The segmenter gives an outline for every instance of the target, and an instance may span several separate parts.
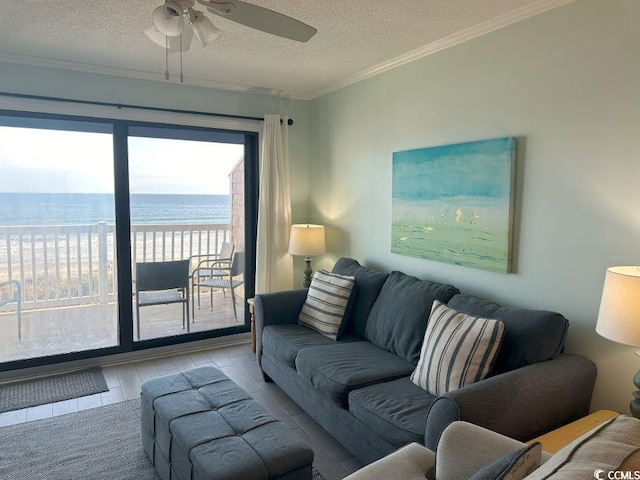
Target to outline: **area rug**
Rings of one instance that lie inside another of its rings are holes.
[[[87,480],[160,480],[143,450],[140,438],[140,401],[135,399],[102,407],[46,419],[0,428],[0,478],[4,480]],[[323,476],[314,468],[313,480],[325,480]]]
[[[0,385],[0,413],[69,399],[109,391],[100,367],[96,367],[65,374]]]

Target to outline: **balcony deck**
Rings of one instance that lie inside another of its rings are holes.
[[[18,330],[15,304],[4,305],[0,310],[0,362],[10,361],[113,346],[117,343],[117,303],[110,303],[102,305],[94,304],[52,308],[22,309],[22,317],[21,340],[18,340]],[[238,321],[235,320],[229,293],[225,296],[222,291],[213,291],[213,305],[208,292],[204,288],[201,297],[201,308],[195,310],[195,321],[190,324],[190,331],[195,332],[225,328],[242,324],[246,306],[242,286],[236,290],[236,306],[238,310]],[[187,330],[182,328],[182,306],[178,304],[150,306],[141,308],[141,340],[185,334]],[[134,318],[134,340],[137,335]]]
[[[117,342],[117,285],[115,239],[115,227],[104,222],[84,225],[0,226],[0,363],[10,361],[115,346]],[[138,262],[150,262],[189,259],[193,270],[202,258],[219,253],[223,242],[231,242],[231,226],[227,224],[162,224],[158,225],[131,225],[132,273]],[[196,311],[195,322],[189,325],[192,332],[219,329],[241,324],[245,307],[244,289],[236,289],[239,322],[235,321],[230,298],[217,289],[214,293],[211,311],[208,291],[204,288],[201,296],[202,308]],[[141,307],[141,340],[186,334],[182,324],[181,304]],[[18,305],[21,310],[21,336],[18,335]],[[138,338],[134,317],[134,340]]]

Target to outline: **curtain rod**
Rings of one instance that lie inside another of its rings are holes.
[[[68,103],[101,106],[114,107],[119,109],[124,108],[136,109],[150,111],[187,114],[235,119],[260,121],[264,121],[264,118],[259,117],[235,115],[231,114],[215,113],[197,111],[145,106],[126,104],[120,104],[105,102],[91,101],[56,97],[0,92],[0,96],[37,100],[55,101]],[[293,119],[289,118],[287,124],[290,126],[294,124]]]

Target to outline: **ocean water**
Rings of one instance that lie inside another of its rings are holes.
[[[509,271],[511,258],[509,224],[510,226],[510,212],[509,203],[498,199],[460,196],[441,200],[404,200],[394,199],[392,207],[392,228],[391,249],[393,253],[505,273]]]
[[[57,225],[93,224],[98,222],[115,223],[115,213],[114,198],[113,194],[45,193],[0,193],[0,226]],[[230,223],[230,197],[226,195],[176,195],[154,194],[131,194],[130,199],[132,224],[205,224]]]

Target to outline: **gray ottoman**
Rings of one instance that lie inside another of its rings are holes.
[[[190,371],[147,380],[142,384],[141,399],[141,430],[143,447],[162,480],[267,480],[278,479],[295,480],[312,478],[313,451],[287,426],[276,419],[219,370],[213,367],[202,367]]]

